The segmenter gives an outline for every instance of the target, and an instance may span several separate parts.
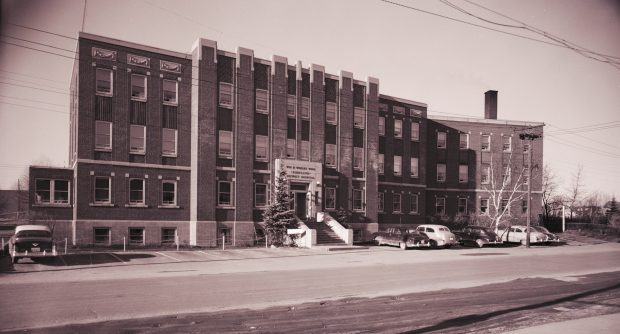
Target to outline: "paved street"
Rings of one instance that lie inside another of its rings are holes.
[[[0,319],[4,330],[159,316],[199,312],[209,312],[247,308],[252,309],[362,297],[394,296],[509,282],[516,279],[543,278],[554,282],[577,281],[580,276],[594,273],[609,272],[617,283],[620,270],[620,244],[600,244],[576,246],[536,247],[529,249],[522,247],[502,248],[401,251],[395,248],[376,247],[363,251],[325,252],[301,249],[268,249],[186,252],[101,253],[64,256],[52,264],[21,263],[12,268],[3,258],[0,288]],[[595,289],[601,284],[592,283],[589,288]],[[528,302],[535,303],[538,292]]]

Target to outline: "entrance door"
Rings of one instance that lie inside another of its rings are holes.
[[[306,193],[304,192],[295,192],[295,206],[295,214],[301,219],[305,219],[306,217]]]

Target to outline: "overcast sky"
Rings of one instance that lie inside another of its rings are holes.
[[[273,54],[287,57],[290,65],[300,60],[305,67],[313,63],[325,66],[326,72],[336,74],[341,70],[352,71],[356,79],[380,78],[380,93],[428,103],[429,115],[483,117],[484,91],[499,90],[498,119],[545,122],[544,159],[556,174],[562,188],[567,188],[578,165],[582,165],[586,190],[620,195],[620,177],[617,170],[620,163],[620,0],[449,0],[393,0],[410,8],[378,0],[320,1],[249,1],[81,0],[3,0],[0,52],[0,189],[12,188],[30,163],[66,166],[68,153],[69,84],[77,35],[80,31],[186,53],[198,37],[216,40],[220,49],[235,51],[238,46],[254,49],[256,57],[270,59]],[[616,58],[604,58],[592,53],[580,54],[534,32],[504,25],[522,26],[522,23],[598,53]],[[437,14],[538,40],[522,38],[433,15]],[[618,61],[615,67],[600,60]],[[489,8],[505,16],[501,16],[475,4]],[[468,13],[452,8],[451,3]]]

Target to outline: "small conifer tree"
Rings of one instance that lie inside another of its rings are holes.
[[[268,244],[276,246],[280,246],[284,245],[287,239],[287,229],[293,229],[299,227],[293,211],[290,206],[291,198],[286,171],[281,170],[275,180],[275,188],[272,194],[272,199],[271,203],[265,211],[263,215],[263,219],[268,240]]]

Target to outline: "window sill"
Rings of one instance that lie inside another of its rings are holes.
[[[163,105],[172,106],[178,106],[178,103],[176,102],[171,102],[163,101]]]
[[[175,154],[162,154],[162,157],[177,158],[177,155]]]
[[[419,213],[415,212],[410,212],[409,215],[419,215]]]
[[[264,114],[268,115],[269,113],[269,111],[267,110],[256,110],[256,113],[263,114]]]
[[[262,158],[258,159],[260,158],[255,158],[255,161],[260,162],[268,162],[270,161],[266,158]]]
[[[158,208],[161,209],[180,209],[181,207],[177,205],[158,205]]]
[[[228,109],[233,109],[233,105],[231,105],[221,104],[220,102],[219,107],[220,107]]]
[[[34,207],[55,207],[64,208],[68,208],[72,207],[72,205],[67,203],[39,203],[31,205]]]
[[[102,152],[112,152],[112,149],[110,148],[97,148],[96,146],[95,151]]]
[[[89,203],[89,206],[94,207],[113,207],[116,206],[112,203]]]
[[[234,210],[237,208],[234,206],[225,206],[219,205],[215,207],[218,209],[223,209]]]
[[[148,208],[149,206],[145,204],[125,204],[125,207],[128,208]]]
[[[131,101],[143,102],[147,102],[147,99],[146,98],[132,97],[131,96]]]
[[[133,155],[141,155],[143,156],[147,153],[144,151],[130,151],[129,153]]]
[[[227,159],[232,160],[232,156],[226,156],[218,155],[218,158],[223,159]]]
[[[97,96],[109,97],[113,97],[113,93],[97,92],[96,93]]]

